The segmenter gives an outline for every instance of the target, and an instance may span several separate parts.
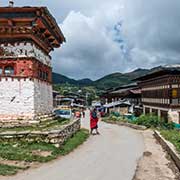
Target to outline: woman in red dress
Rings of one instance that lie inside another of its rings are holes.
[[[96,134],[100,134],[98,131],[98,121],[97,112],[95,108],[94,107],[93,111],[90,112],[90,124],[91,132],[89,133],[93,134],[93,130],[97,131],[96,132]]]

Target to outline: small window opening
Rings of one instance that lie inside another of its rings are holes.
[[[5,75],[14,75],[14,67],[10,66],[6,66],[8,67],[5,67],[4,71]]]

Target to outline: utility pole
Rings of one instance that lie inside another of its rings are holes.
[[[88,97],[89,93],[86,92],[86,107],[88,107]]]

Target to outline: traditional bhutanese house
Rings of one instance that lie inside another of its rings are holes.
[[[85,108],[85,100],[81,98],[83,97],[79,95],[78,94],[74,95],[71,93],[64,96],[60,95],[55,96],[54,102],[55,100],[56,107],[65,106],[71,106],[73,108]]]
[[[74,105],[76,104],[82,107],[86,105],[86,97],[85,96],[78,93],[77,93],[70,92],[66,94],[65,97],[68,98],[72,99],[74,101],[71,101],[75,104]]]
[[[136,105],[141,105],[141,90],[137,85],[137,83],[132,83],[130,84],[121,86],[110,91],[108,91],[101,96],[102,101],[107,104],[108,103],[114,102],[115,101],[124,100],[128,100],[131,104]]]
[[[59,47],[65,40],[63,34],[56,21],[46,7],[12,7],[13,3],[12,2],[10,7],[0,7],[0,107],[0,123],[3,122],[16,124],[25,123],[23,124],[39,122],[39,119],[48,116],[52,116],[53,106],[52,83],[52,65],[50,52]]]
[[[127,101],[115,101],[104,105],[103,107],[106,109],[106,113],[118,112],[119,113],[122,115],[124,115],[128,113],[129,113],[129,109],[131,106],[131,104]]]
[[[137,88],[137,84],[135,82],[134,84],[126,85],[118,88],[120,89],[113,91],[110,93],[109,93],[113,98],[114,96],[113,100],[121,100],[119,99],[123,100],[121,99],[128,100],[131,104],[136,105],[140,105],[141,103],[141,90],[138,86]]]
[[[165,119],[166,120],[172,121],[179,124],[180,122],[180,65],[173,65],[171,66],[166,66],[159,70],[146,75],[136,79],[137,80],[139,81],[139,85],[142,89],[142,96],[143,110],[145,114],[147,114],[152,113],[161,117]]]
[[[106,102],[104,106],[108,108],[108,112],[114,111],[119,112],[122,114],[130,113],[128,112],[135,113],[138,117],[138,115],[142,114],[141,99],[141,90],[137,85],[137,83],[130,83],[132,84],[125,85],[117,88],[112,91],[110,91],[106,93],[102,96],[104,102]]]

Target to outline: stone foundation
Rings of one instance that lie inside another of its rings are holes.
[[[32,142],[44,142],[53,144],[58,147],[60,146],[69,138],[80,129],[81,126],[80,119],[73,120],[67,125],[62,126],[62,128],[58,130],[42,131],[19,131],[21,132],[12,131],[4,132],[0,133],[0,141],[14,141],[16,138],[16,140]]]
[[[27,117],[13,116],[15,117],[11,116],[8,116],[7,118],[0,116],[0,128],[8,128],[19,127],[23,127],[32,126],[38,124],[42,122],[48,121],[52,121],[55,117],[55,115],[53,114],[50,114],[46,115],[37,116],[33,119],[28,119]]]

